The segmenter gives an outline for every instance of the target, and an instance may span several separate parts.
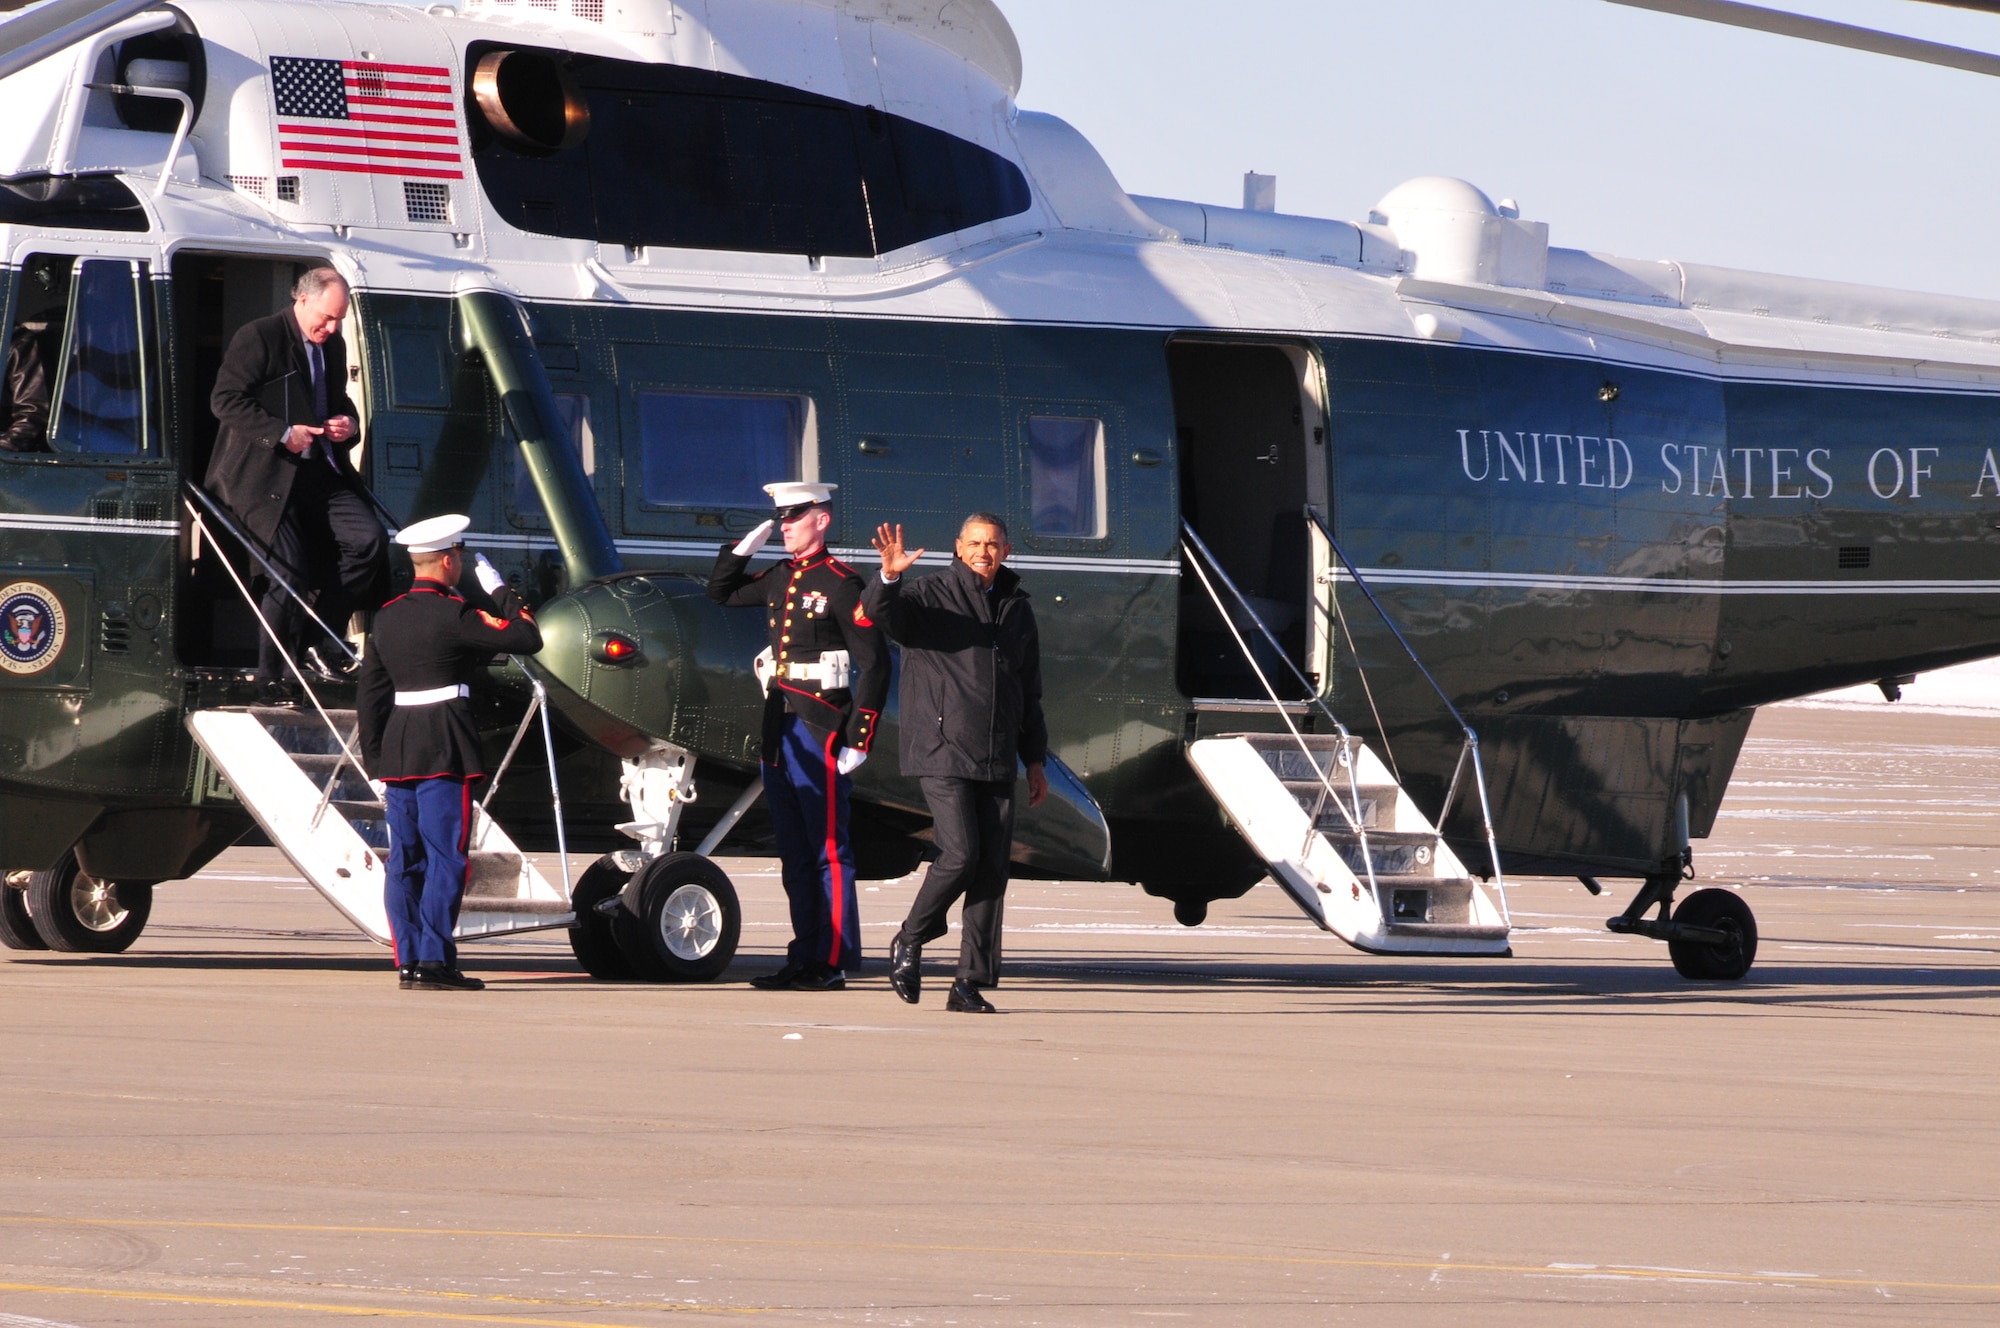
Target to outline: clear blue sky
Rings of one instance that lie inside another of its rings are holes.
[[[1277,174],[1280,210],[1355,220],[1400,180],[1423,174],[1460,175],[1550,225],[1552,243],[1645,258],[1671,258],[2000,299],[2000,80],[1583,0],[999,0],[1024,49],[1023,106],[1068,118],[1095,142],[1128,191],[1240,205],[1244,170]],[[2000,53],[2000,17],[1899,0],[1765,0],[1769,6]]]

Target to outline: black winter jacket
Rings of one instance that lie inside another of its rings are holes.
[[[332,471],[335,483],[360,486],[348,452],[360,443],[359,435],[341,444],[329,444],[334,465],[318,445],[302,456],[291,453],[280,441],[292,424],[320,426],[326,422],[315,413],[310,370],[299,325],[291,308],[243,325],[228,346],[209,403],[221,426],[204,483],[257,539],[268,545],[274,536],[298,471],[309,465]],[[337,332],[321,345],[329,417],[359,417],[346,389],[347,361],[344,340]]]
[[[956,558],[949,569],[913,582],[907,575],[892,584],[871,575],[862,599],[865,611],[903,649],[900,689],[900,765],[902,775],[1014,781],[1017,759],[1029,765],[1045,762],[1049,740],[1043,713],[1038,631],[1028,596],[1014,572],[1002,566],[990,595],[970,567]]]
[[[438,777],[481,779],[485,774],[478,731],[468,699],[454,699],[406,707],[395,704],[396,693],[425,692],[475,681],[495,654],[534,655],[542,646],[541,633],[518,596],[504,585],[493,596],[498,615],[475,608],[439,582],[418,578],[410,592],[386,604],[376,616],[359,682],[357,707],[363,763],[372,777],[388,782],[406,782]]]

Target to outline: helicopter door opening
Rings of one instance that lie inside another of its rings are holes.
[[[1325,418],[1319,361],[1310,349],[1286,344],[1207,341],[1189,338],[1173,341],[1167,349],[1177,424],[1181,512],[1300,670],[1317,684],[1328,652],[1318,585],[1327,557],[1323,541],[1302,515],[1307,502],[1325,510],[1327,475]],[[1190,698],[1269,699],[1197,576],[1181,577],[1177,655],[1177,685]],[[1300,699],[1298,682],[1252,624],[1236,624],[1256,654],[1258,665],[1286,699]]]
[[[172,274],[178,348],[175,409],[182,424],[183,477],[199,486],[204,478],[220,427],[208,404],[228,344],[244,324],[290,307],[292,284],[313,261],[184,252],[173,257]],[[259,629],[254,615],[207,544],[194,541],[189,517],[182,509],[182,586],[178,652],[184,664],[221,668],[251,668],[256,662]],[[234,547],[226,550],[247,576],[256,568]],[[356,343],[351,329],[346,328],[350,347]]]

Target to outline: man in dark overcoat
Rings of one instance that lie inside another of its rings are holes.
[[[463,515],[445,515],[411,524],[396,539],[410,549],[416,577],[411,591],[382,607],[371,635],[357,693],[362,761],[373,780],[383,785],[391,843],[386,865],[385,898],[402,988],[478,990],[484,984],[458,970],[454,933],[467,876],[474,785],[485,776],[479,736],[469,704],[470,682],[498,654],[534,654],[541,648],[542,638],[529,610],[482,555],[476,561],[477,580],[499,611],[492,614],[469,604],[454,591],[465,569],[460,539],[470,523]]]
[[[351,612],[377,608],[388,588],[387,536],[348,454],[358,439],[356,409],[346,390],[347,353],[339,328],[349,309],[348,285],[333,268],[314,268],[299,276],[290,308],[242,326],[229,344],[211,396],[211,409],[221,426],[205,481],[289,584],[303,595],[317,589],[316,612],[332,631],[341,632]],[[261,635],[256,677],[266,703],[293,702],[280,647],[298,661],[311,649],[322,674],[344,672],[347,655],[332,642],[315,642],[300,611],[280,585],[266,588],[259,607],[270,630]]]
[[[863,608],[902,650],[899,754],[903,776],[918,778],[932,814],[937,855],[891,948],[891,982],[899,997],[912,1004],[919,1000],[921,947],[948,932],[947,911],[963,895],[961,952],[947,1010],[980,1013],[995,1012],[981,990],[997,984],[1000,974],[1002,920],[1012,844],[1017,761],[1026,768],[1030,807],[1046,798],[1048,734],[1042,710],[1038,628],[1020,577],[1003,564],[1012,551],[1005,521],[990,513],[975,513],[963,522],[950,568],[906,586],[903,577],[924,550],[905,551],[901,526],[881,525],[874,540],[883,567],[864,592]]]
[[[718,555],[707,590],[711,601],[727,606],[764,608],[770,649],[757,662],[766,695],[761,751],[763,784],[777,842],[794,933],[784,966],[751,982],[764,989],[840,990],[861,958],[859,910],[848,830],[852,772],[866,759],[888,687],[888,647],[861,608],[861,576],[829,553],[824,542],[831,523],[831,484],[788,482],[765,486],[778,513]],[[766,571],[752,574],[748,565],[776,527],[790,557]]]

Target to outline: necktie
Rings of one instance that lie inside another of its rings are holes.
[[[324,356],[322,346],[309,340],[304,342],[310,370],[315,419],[323,425],[326,419],[328,407]],[[334,455],[331,443],[322,436],[319,440],[321,453],[329,465],[338,471],[338,463]]]

